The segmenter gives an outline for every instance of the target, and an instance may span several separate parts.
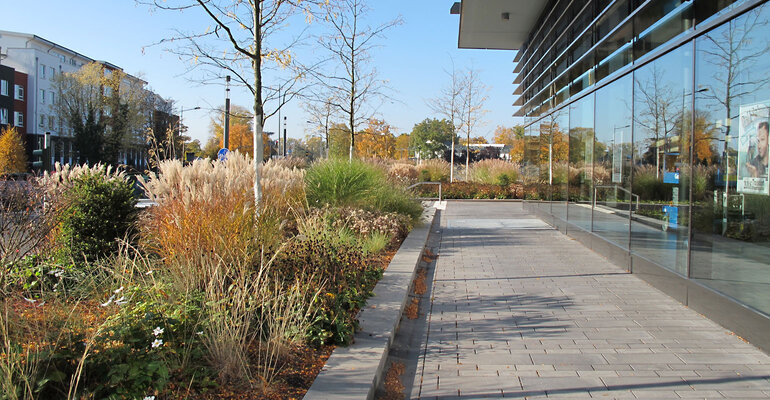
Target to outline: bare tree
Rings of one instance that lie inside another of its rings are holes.
[[[350,136],[349,156],[352,161],[355,145],[355,135],[357,126],[375,115],[377,107],[371,103],[387,98],[384,90],[385,82],[378,78],[377,70],[370,63],[372,50],[378,46],[376,40],[382,38],[387,30],[402,23],[401,16],[395,19],[374,27],[365,25],[364,20],[369,11],[364,0],[337,0],[335,7],[327,7],[326,20],[330,26],[330,33],[320,38],[320,44],[328,52],[336,66],[331,72],[317,71],[315,74],[321,84],[331,93],[332,105],[345,117]]]
[[[329,133],[330,125],[338,112],[337,108],[334,105],[335,102],[329,93],[324,93],[322,94],[316,94],[304,103],[304,108],[309,116],[309,121],[314,127],[323,131],[323,136],[326,142],[325,146],[327,157],[329,153]]]
[[[484,107],[487,100],[489,88],[481,81],[480,72],[470,66],[466,71],[462,79],[461,84],[463,89],[461,95],[461,130],[466,133],[467,143],[468,148],[466,162],[465,180],[468,181],[469,171],[470,147],[470,140],[472,133],[475,129],[483,124],[483,117],[488,111]]]
[[[677,127],[675,122],[676,118],[681,116],[683,105],[671,85],[664,84],[665,70],[659,69],[657,64],[653,64],[649,78],[641,80],[636,76],[636,87],[637,91],[636,100],[640,109],[637,111],[638,117],[636,122],[654,135],[654,140],[648,148],[648,152],[655,157],[656,177],[660,177],[660,138],[664,137],[664,147],[668,137]],[[647,138],[652,141],[653,137]],[[640,145],[640,149],[644,147]]]
[[[464,89],[463,80],[463,76],[456,70],[453,59],[451,71],[443,70],[449,77],[449,83],[441,89],[437,97],[427,101],[427,105],[431,110],[448,119],[452,125],[452,138],[450,160],[450,182],[454,181],[454,163],[455,143],[457,127],[462,127],[464,123],[462,108],[462,98]]]
[[[328,0],[241,0],[237,1],[219,0],[153,0],[150,4],[159,9],[174,11],[199,11],[214,22],[214,29],[208,28],[203,32],[189,33],[179,32],[176,37],[164,40],[158,43],[181,41],[186,44],[171,51],[194,62],[191,69],[202,69],[207,80],[221,79],[227,73],[250,90],[254,96],[253,110],[255,175],[254,192],[256,205],[262,201],[259,166],[263,160],[264,148],[262,137],[265,120],[300,92],[297,86],[301,82],[302,70],[292,57],[291,50],[301,39],[301,35],[281,45],[274,45],[271,39],[284,30],[292,19],[304,16],[308,19],[328,5]],[[290,76],[271,88],[264,84],[263,73],[272,66],[289,71]],[[266,101],[274,99],[279,103],[271,114],[265,112]]]

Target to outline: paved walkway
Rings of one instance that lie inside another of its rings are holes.
[[[585,398],[656,399],[698,398],[770,398],[770,357],[713,322],[673,300],[637,278],[626,273],[593,252],[522,211],[521,203],[488,203],[450,202],[442,216],[438,259],[433,273],[432,302],[424,301],[425,329],[416,330],[411,342],[419,342],[420,354],[411,362],[416,373],[410,396],[415,399],[546,398],[580,399]]]

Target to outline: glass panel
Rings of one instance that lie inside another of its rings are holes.
[[[597,80],[600,80],[628,64],[630,64],[633,58],[632,43],[633,35],[632,24],[629,23],[619,29],[609,38],[598,47],[596,53],[597,60],[599,60],[597,68]]]
[[[629,15],[629,0],[622,0],[616,2],[595,25],[596,29],[597,39],[600,40],[605,36]]]
[[[694,9],[697,23],[699,25],[704,22],[706,22],[718,16],[728,12],[745,2],[745,0],[696,0]]]
[[[534,123],[527,128],[524,139],[524,158],[521,167],[521,179],[525,185],[537,185],[539,178],[539,123]],[[538,200],[536,193],[525,193],[526,197],[531,200]]]
[[[635,43],[635,60],[652,50],[665,43],[679,34],[692,28],[692,1],[674,0],[659,0],[653,2],[634,17],[635,30],[637,34],[638,38]]]
[[[594,122],[594,94],[591,94],[570,105],[569,115],[569,169],[568,173],[569,191],[569,206],[568,217],[570,222],[586,230],[590,230],[591,215],[592,179]]]
[[[693,182],[693,233],[691,277],[746,304],[766,313],[770,313],[770,224],[770,193],[768,171],[768,138],[767,125],[770,118],[770,59],[767,55],[770,50],[770,6],[766,3],[734,20],[715,29],[697,40],[697,82],[695,131],[694,140],[695,178]]]
[[[681,274],[686,274],[688,239],[688,193],[689,183],[686,177],[689,163],[690,111],[692,100],[692,46],[688,44],[677,49],[634,72],[634,164],[632,192],[640,197],[641,206],[633,219],[631,249],[634,253]]]
[[[553,183],[551,190],[552,210],[557,226],[564,227],[565,225],[559,221],[567,221],[567,207],[568,187],[569,165],[569,107],[564,107],[549,115],[550,123],[549,142],[552,156],[552,160],[549,164],[548,169],[549,178]]]
[[[595,184],[596,203],[593,214],[593,231],[599,235],[623,248],[628,249],[629,243],[629,211],[631,195],[621,189],[631,190],[632,143],[631,139],[632,107],[632,89],[633,81],[630,74],[595,92],[596,94],[596,106],[593,180]]]

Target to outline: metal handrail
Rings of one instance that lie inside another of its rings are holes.
[[[633,193],[629,190],[621,186],[617,185],[599,185],[594,187],[593,206],[596,207],[597,189],[602,188],[620,190],[629,194],[632,198],[632,200],[634,196],[636,199],[636,206],[637,204],[636,210],[639,210],[640,204],[640,196]],[[631,211],[631,207],[629,207],[629,214]]]
[[[429,182],[425,181],[423,182],[419,182],[414,184],[407,187],[407,191],[418,186],[423,185],[438,185],[439,187],[438,197],[438,201],[442,201],[442,183],[440,182]],[[431,198],[426,198],[418,197],[418,199],[433,199]]]

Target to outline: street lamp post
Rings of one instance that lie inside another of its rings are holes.
[[[229,149],[229,131],[230,109],[230,75],[226,75],[226,83],[225,96],[226,94],[225,103],[224,127],[223,132],[223,148]]]
[[[181,132],[183,120],[183,112],[186,111],[197,110],[201,109],[200,105],[195,107],[184,109],[185,108],[180,108],[180,115],[178,131],[178,135],[181,139]],[[174,141],[172,137],[171,145],[172,149],[172,157],[176,159],[175,146],[175,139]],[[182,148],[184,154],[184,152],[184,143]],[[184,160],[184,155],[183,153],[183,158]]]

